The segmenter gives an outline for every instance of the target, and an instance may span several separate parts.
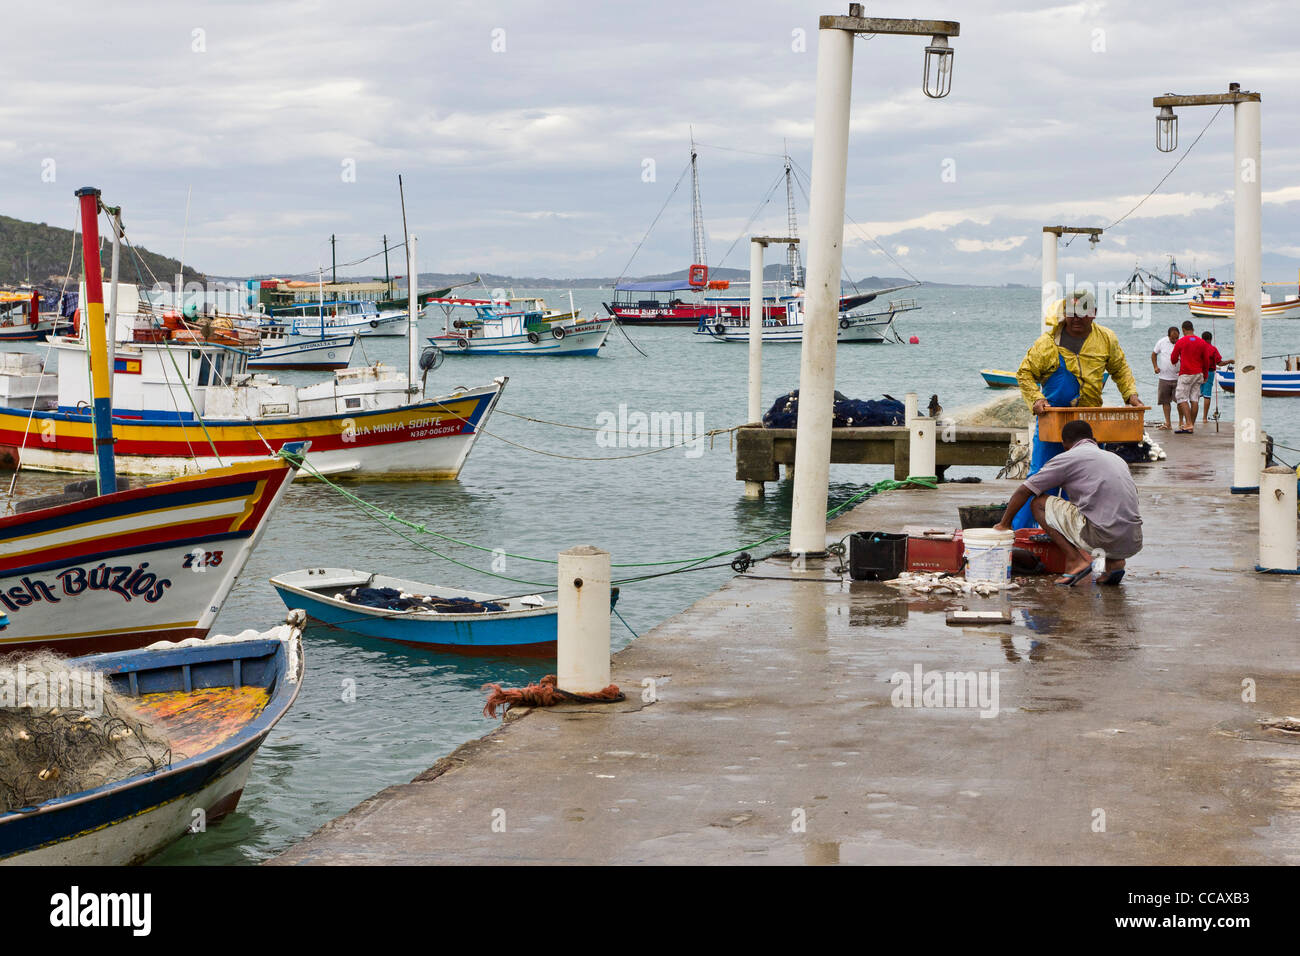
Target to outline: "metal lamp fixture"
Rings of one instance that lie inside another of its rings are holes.
[[[1157,148],[1163,152],[1173,152],[1177,147],[1177,127],[1178,119],[1171,106],[1161,106],[1157,119]]]
[[[923,90],[929,98],[942,98],[948,95],[951,89],[954,51],[949,47],[948,38],[944,35],[934,35],[930,44],[925,48]]]

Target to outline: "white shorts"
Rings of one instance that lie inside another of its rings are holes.
[[[1094,547],[1083,538],[1083,532],[1087,524],[1086,518],[1072,502],[1054,495],[1046,497],[1044,519],[1049,526],[1066,537],[1071,543],[1087,552],[1091,553]]]
[[[1200,387],[1206,379],[1202,373],[1194,375],[1179,375],[1174,396],[1178,404],[1198,404],[1200,397]]]

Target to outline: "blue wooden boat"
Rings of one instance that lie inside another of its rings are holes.
[[[220,637],[68,659],[68,669],[103,671],[108,688],[128,697],[133,710],[167,736],[172,749],[171,762],[162,768],[0,815],[0,864],[121,865],[141,862],[166,847],[193,826],[196,811],[203,810],[205,825],[235,810],[259,747],[296,698],[303,675],[301,636],[302,615],[291,615],[290,623],[261,634],[249,631],[236,637]]]
[[[305,610],[309,619],[344,631],[418,648],[466,654],[553,657],[556,652],[558,603],[535,595],[507,597],[421,583],[370,572],[335,568],[319,568],[294,571],[269,579],[289,608]],[[356,602],[376,598],[389,606],[373,606]],[[385,588],[394,593],[387,602],[378,596]]]
[[[1013,388],[1018,386],[1016,373],[1003,370],[989,369],[982,369],[980,374],[990,388]]]
[[[1261,394],[1266,397],[1300,397],[1300,371],[1262,371],[1261,376]],[[1233,369],[1221,369],[1216,374],[1219,386],[1226,392],[1231,393],[1235,392],[1235,373]]]

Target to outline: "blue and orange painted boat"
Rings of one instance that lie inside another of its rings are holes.
[[[508,597],[422,583],[369,572],[337,568],[314,568],[291,572],[269,579],[288,608],[305,610],[309,619],[337,630],[422,649],[474,655],[552,657],[556,654],[558,603],[535,594]],[[382,598],[377,604],[359,603],[371,594]]]
[[[129,704],[129,710],[170,742],[173,756],[166,766],[0,815],[0,863],[15,865],[122,865],[142,862],[184,835],[199,818],[208,825],[236,809],[259,747],[296,698],[302,681],[301,615],[294,615],[287,624],[260,634],[250,631],[242,635],[70,659],[68,669],[102,672],[107,686]]]

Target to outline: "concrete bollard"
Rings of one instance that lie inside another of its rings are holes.
[[[936,475],[936,420],[925,417],[916,417],[910,424],[909,461],[909,477],[930,477]]]
[[[610,624],[611,564],[609,552],[590,546],[578,546],[558,554],[558,603],[557,688],[576,693],[595,693],[610,685]]]
[[[909,392],[905,394],[905,425],[910,425],[917,416],[918,400],[917,393]]]
[[[1297,473],[1284,465],[1265,468],[1260,474],[1259,505],[1259,557],[1258,570],[1296,573],[1297,567]]]

